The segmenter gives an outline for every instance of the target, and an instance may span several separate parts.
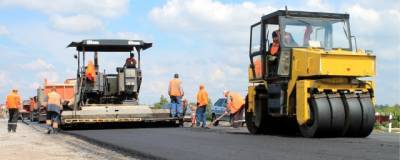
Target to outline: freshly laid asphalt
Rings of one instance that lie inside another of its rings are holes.
[[[162,159],[185,160],[189,159],[194,160],[200,159],[237,160],[259,159],[263,160],[270,159],[284,160],[282,159],[315,160],[345,159],[376,160],[400,160],[400,134],[374,133],[366,138],[317,138],[313,139],[296,136],[272,135],[250,135],[245,128],[234,129],[227,127],[218,127],[213,129],[189,128],[141,128],[119,129],[91,130],[75,130],[65,131],[65,133],[77,136],[92,142],[113,148],[128,153],[142,159]]]

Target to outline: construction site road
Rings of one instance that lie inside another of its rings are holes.
[[[172,159],[176,160],[197,159],[222,159],[233,160],[256,159],[275,159],[280,160],[284,159],[313,160],[321,159],[326,160],[334,159],[387,160],[399,160],[400,144],[399,134],[395,133],[377,133],[375,132],[366,138],[318,138],[313,139],[296,136],[268,135],[250,135],[246,128],[215,127],[210,129],[194,128],[141,128],[119,129],[95,130],[77,130],[65,131],[65,133],[77,136],[92,142],[112,147],[125,152],[138,156],[139,159]]]

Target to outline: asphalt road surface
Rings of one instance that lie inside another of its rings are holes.
[[[143,159],[172,159],[176,160],[199,159],[225,159],[229,160],[268,159],[294,159],[315,160],[320,159],[327,160],[331,159],[390,160],[399,160],[400,155],[399,142],[400,144],[399,134],[374,133],[366,138],[330,138],[312,139],[295,136],[269,135],[250,135],[245,128],[236,129],[224,127],[210,129],[192,128],[142,128],[120,129],[94,130],[74,130],[65,132],[93,142],[115,148],[134,155]]]

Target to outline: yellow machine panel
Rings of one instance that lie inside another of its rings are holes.
[[[363,77],[370,77],[375,76],[375,55],[370,55],[360,52],[353,53],[353,52],[341,50],[329,51],[327,52],[320,49],[314,49],[310,48],[306,49],[300,48],[293,49],[293,54],[296,71],[299,77],[306,76],[328,75],[333,76],[340,76]]]

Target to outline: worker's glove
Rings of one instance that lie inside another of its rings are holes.
[[[230,110],[229,109],[225,109],[224,114],[230,114]]]
[[[277,58],[277,56],[268,55],[267,57],[268,61],[275,61]]]

